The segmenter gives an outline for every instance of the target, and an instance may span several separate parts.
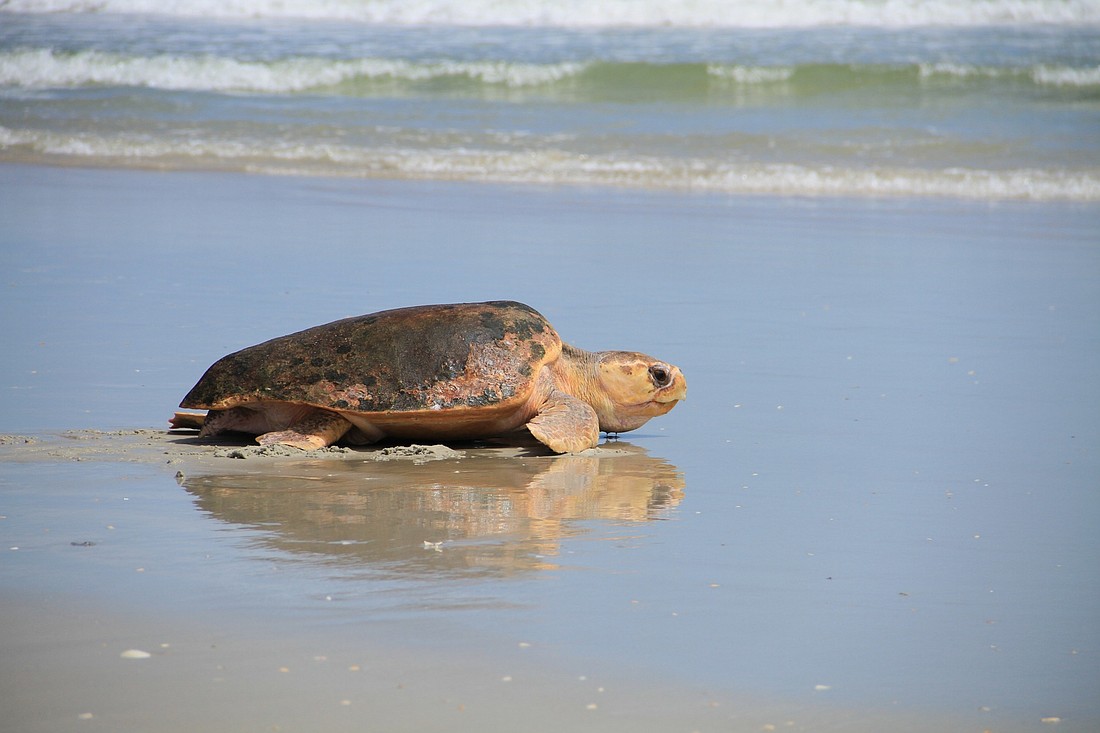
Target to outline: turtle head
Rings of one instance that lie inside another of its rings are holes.
[[[594,388],[589,404],[597,411],[601,432],[623,432],[636,429],[652,418],[667,413],[687,394],[686,380],[678,367],[639,352],[607,351],[594,354],[595,360]]]

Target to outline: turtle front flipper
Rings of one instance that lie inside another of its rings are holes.
[[[256,440],[260,445],[285,445],[306,450],[316,450],[333,444],[352,428],[352,423],[337,413],[326,410],[316,409],[308,413],[285,430],[269,432],[258,436]]]
[[[579,399],[559,390],[555,389],[550,394],[537,413],[526,425],[534,437],[557,453],[571,453],[595,447],[599,440],[599,423],[596,413],[591,406]]]

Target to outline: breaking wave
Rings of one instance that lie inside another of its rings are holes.
[[[479,88],[531,89],[568,83],[581,85],[581,91],[597,95],[603,91],[616,98],[633,90],[681,95],[698,84],[713,83],[762,86],[786,83],[794,93],[802,86],[816,94],[823,89],[859,88],[870,84],[917,85],[944,78],[979,81],[1001,80],[1024,81],[1043,86],[1074,87],[1100,87],[1100,67],[1080,68],[1042,65],[1029,68],[985,67],[951,64],[925,64],[897,67],[887,66],[815,65],[775,67],[693,63],[663,64],[604,62],[523,63],[499,61],[414,61],[381,58],[335,59],[320,57],[298,57],[269,61],[252,61],[208,55],[194,56],[171,55],[135,56],[93,50],[68,53],[47,49],[21,49],[0,53],[0,86],[35,89],[93,86],[127,86],[174,90],[267,93],[287,93],[322,90],[351,94],[371,92],[371,83],[413,88],[426,84],[452,84],[453,90],[475,92]]]
[[[68,134],[0,128],[0,161],[95,165],[182,170],[193,169],[222,170],[266,174],[467,181],[522,184],[601,186],[742,194],[773,194],[811,196],[936,196],[975,199],[1006,199],[1100,201],[1100,173],[1086,171],[1022,169],[1004,170],[889,168],[852,168],[840,166],[725,162],[701,159],[650,156],[586,155],[555,149],[507,151],[460,148],[434,149],[366,148],[327,143],[306,144],[278,141],[152,139],[138,135],[110,137],[86,133]]]
[[[292,92],[328,87],[354,80],[393,80],[419,82],[442,79],[463,79],[487,85],[518,87],[550,83],[575,74],[584,67],[579,64],[530,64],[486,61],[480,62],[441,61],[433,63],[418,63],[400,60],[378,59],[341,60],[316,57],[300,57],[269,62],[249,61],[213,56],[192,56],[158,55],[150,57],[131,56],[97,51],[85,51],[69,54],[46,49],[36,49],[0,53],[0,85],[34,88],[63,88],[91,85],[134,86],[173,90],[265,92],[269,93]]]
[[[550,3],[539,0],[4,0],[0,8],[9,12],[146,13],[174,16],[218,18],[300,18],[400,25],[423,24],[588,27],[798,27],[849,25],[886,27],[1057,24],[1100,24],[1100,4],[1093,0],[795,0],[780,3],[773,0],[695,0],[691,2],[668,2],[664,0],[560,0]]]

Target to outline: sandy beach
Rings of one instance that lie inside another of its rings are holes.
[[[164,547],[182,527],[164,515],[150,536],[115,507],[102,513],[104,524],[69,535],[70,527],[53,524],[28,545],[5,547],[11,553],[69,552],[78,565],[103,553],[109,566],[124,556],[142,562],[92,593],[52,588],[59,577],[6,589],[3,603],[5,699],[13,702],[7,723],[20,730],[116,730],[135,724],[160,730],[361,730],[369,718],[369,729],[415,731],[454,727],[506,731],[523,719],[530,730],[653,729],[728,716],[706,690],[685,690],[683,699],[654,706],[645,698],[668,694],[651,680],[608,676],[593,665],[588,675],[576,673],[550,648],[538,649],[521,634],[461,633],[447,622],[450,611],[495,610],[507,605],[492,599],[417,599],[423,589],[377,604],[366,623],[339,607],[354,599],[332,592],[312,598],[338,610],[335,617],[302,634],[288,632],[292,619],[277,612],[257,625],[232,612],[223,615],[192,596],[196,586],[164,596],[155,589],[167,580]],[[156,430],[103,431],[83,430],[54,435],[0,437],[0,461],[67,482],[66,476],[129,477],[127,502],[152,502],[169,474],[205,513],[233,523],[281,524],[278,552],[324,556],[349,568],[384,565],[381,575],[404,574],[449,582],[552,571],[566,522],[588,520],[644,521],[679,503],[684,483],[676,470],[629,445],[605,447],[558,459],[533,447],[468,447],[422,446],[277,452],[229,439],[212,443]],[[222,595],[229,608],[249,600],[237,597],[231,582],[197,590]],[[447,485],[434,511],[420,504],[429,488]],[[355,540],[338,528],[355,514]],[[363,492],[364,463],[370,463],[370,492]],[[418,523],[434,512],[437,527]],[[444,508],[454,521],[438,527]],[[282,500],[269,492],[277,483]]]
[[[0,415],[0,694],[9,726],[21,731],[345,730],[608,731],[1090,731],[1100,727],[1096,532],[1100,397],[1095,374],[1100,318],[1100,213],[1093,204],[713,196],[629,191],[152,172],[0,165],[1,410]],[[167,431],[167,419],[209,363],[232,350],[336,318],[405,305],[511,297],[534,305],[578,347],[641,349],[681,366],[691,386],[687,400],[666,416],[584,455],[553,456],[535,446],[471,445],[337,449],[318,454],[264,455],[241,439],[211,443]]]

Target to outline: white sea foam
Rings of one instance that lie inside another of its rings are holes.
[[[742,84],[757,84],[781,82],[789,80],[796,70],[792,67],[752,67],[736,65],[726,65],[712,64],[707,66],[707,73],[711,76],[721,79],[726,79]]]
[[[1011,72],[1004,68],[984,67],[955,63],[926,63],[918,65],[921,78],[928,79],[939,76],[944,77],[969,78],[980,77],[991,78]]]
[[[552,149],[509,151],[462,148],[364,148],[338,144],[278,141],[155,139],[140,135],[103,136],[90,133],[70,134],[0,128],[0,160],[35,162],[67,162],[177,169],[224,169],[276,175],[287,174],[562,185],[606,186],[742,194],[873,196],[929,196],[980,199],[1008,199],[1100,201],[1100,172],[1026,169],[1005,170],[869,168],[752,163],[733,164],[699,159],[580,154]]]
[[[1057,86],[1100,86],[1100,66],[1089,68],[1075,68],[1040,66],[1032,71],[1032,78],[1036,83]]]
[[[1100,67],[1072,67],[1044,65],[1032,68],[988,67],[951,63],[937,63],[933,64],[920,64],[919,73],[922,79],[931,79],[937,77],[972,78],[985,78],[989,79],[1019,77],[1030,78],[1035,84],[1068,87],[1079,87],[1100,86]]]
[[[575,63],[541,64],[445,61],[422,63],[383,59],[364,59],[346,60],[305,57],[270,62],[244,61],[225,57],[158,55],[146,58],[95,51],[62,54],[49,49],[32,49],[0,53],[0,85],[30,88],[58,88],[91,85],[135,86],[174,90],[290,92],[327,87],[356,78],[419,81],[448,77],[463,77],[485,84],[521,87],[549,83],[580,73],[586,66]]]
[[[493,61],[453,61],[415,62],[384,58],[338,59],[298,57],[268,62],[251,61],[208,55],[193,56],[165,55],[142,57],[95,51],[60,53],[50,49],[24,49],[0,52],[0,87],[31,89],[71,88],[94,85],[147,87],[168,90],[271,93],[290,93],[331,87],[353,80],[388,81],[412,83],[446,79],[466,79],[474,83],[515,89],[550,84],[581,75],[592,65],[568,62],[540,64]],[[1042,66],[1031,69],[998,68],[940,63],[919,65],[921,79],[1025,77],[1040,85],[1070,86],[1100,86],[1100,67],[1081,68]],[[788,81],[798,70],[794,67],[767,67],[713,64],[707,66],[707,74],[717,80],[748,86]]]
[[[1100,23],[1100,3],[1096,0],[832,0],[738,0],[685,0],[677,3],[664,0],[557,0],[551,3],[544,0],[7,0],[1,7],[8,12],[46,12],[149,13],[179,16],[231,18],[309,18],[392,24],[503,25],[585,27],[626,26],[743,27],[798,27],[843,24],[891,27],[931,25],[970,26],[976,25],[1053,23],[1078,25]]]

